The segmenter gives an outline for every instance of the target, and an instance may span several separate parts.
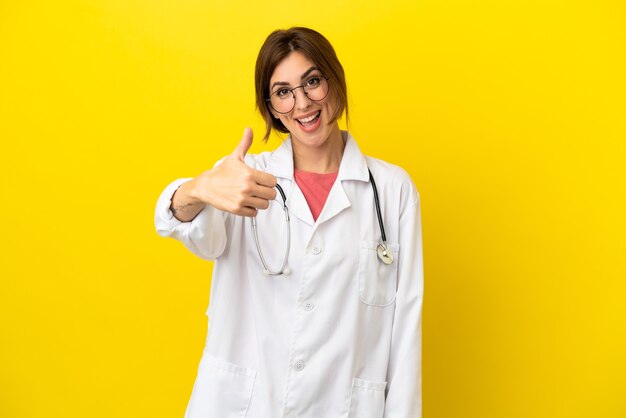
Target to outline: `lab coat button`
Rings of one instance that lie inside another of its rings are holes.
[[[317,247],[313,247],[312,250],[311,250],[314,255],[319,255],[322,251],[322,249],[321,248],[316,246]]]
[[[299,372],[303,370],[305,367],[305,362],[301,360],[298,360],[294,365],[294,369]]]
[[[303,309],[306,311],[312,311],[314,308],[314,303],[309,301],[310,302],[306,302],[303,306]]]

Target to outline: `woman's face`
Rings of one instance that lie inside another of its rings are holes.
[[[311,100],[304,92],[304,88],[298,88],[292,92],[295,94],[295,106],[289,113],[278,113],[274,109],[270,109],[274,117],[279,119],[290,132],[292,139],[302,145],[312,147],[318,147],[323,145],[331,135],[341,138],[337,122],[331,119],[335,109],[333,105],[335,98],[331,90],[324,99],[317,101]],[[323,76],[319,69],[307,58],[300,52],[294,51],[278,64],[274,71],[270,80],[270,95],[281,89],[290,89],[310,83],[316,83],[315,76]]]

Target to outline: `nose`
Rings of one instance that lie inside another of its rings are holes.
[[[300,87],[293,90],[294,98],[295,102],[295,107],[299,110],[305,110],[310,106],[311,102],[311,100],[306,94],[303,87]]]

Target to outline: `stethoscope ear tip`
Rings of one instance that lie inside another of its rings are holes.
[[[291,273],[291,271],[289,267],[284,268],[282,274],[285,275],[290,275]]]
[[[266,269],[264,269],[262,273],[263,273],[264,276],[269,276],[270,274],[268,270]]]

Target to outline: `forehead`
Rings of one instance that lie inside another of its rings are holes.
[[[293,51],[276,66],[269,82],[272,83],[280,81],[296,83],[300,81],[301,76],[312,67],[315,67],[315,64],[299,51]]]

